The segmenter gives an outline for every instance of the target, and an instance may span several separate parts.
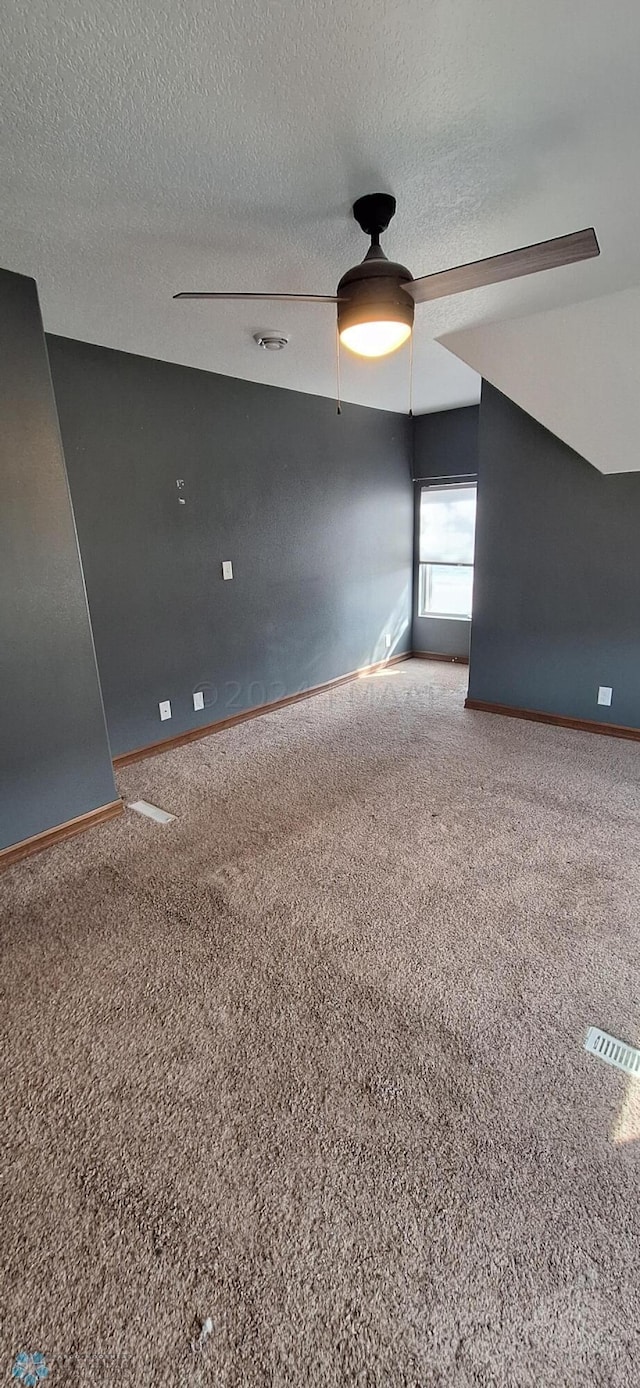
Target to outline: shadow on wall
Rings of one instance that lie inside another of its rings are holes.
[[[305,693],[329,683],[320,669],[317,679],[313,677],[291,689],[283,679],[275,678],[269,681],[251,680],[247,685],[230,679],[219,686],[210,681],[200,681],[194,686],[193,693],[200,692],[203,696],[202,710],[207,713],[206,722],[222,721],[249,709],[257,709],[278,703],[283,699]],[[371,647],[364,650],[353,671],[346,671],[347,676],[360,670],[365,674],[370,666],[379,665],[402,653],[410,654],[407,637],[410,630],[410,588],[407,584]]]
[[[330,400],[50,337],[49,349],[84,566],[112,749],[117,756],[341,677],[410,644],[409,606],[412,578],[412,421],[387,412],[346,404],[339,420]],[[233,562],[233,581],[223,581],[221,563]],[[159,721],[159,703],[171,705],[171,721]],[[195,692],[206,696],[194,707]]]

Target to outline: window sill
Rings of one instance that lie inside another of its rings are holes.
[[[470,626],[472,618],[453,615],[431,613],[418,611],[417,617],[426,620],[439,620],[464,623]]]

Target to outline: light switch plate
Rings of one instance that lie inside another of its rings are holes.
[[[193,704],[194,710],[198,711],[204,709],[204,693],[201,691],[197,691],[193,693]]]
[[[222,576],[224,580],[229,580],[233,578],[233,572],[232,561],[222,561]]]
[[[164,721],[171,718],[171,705],[169,700],[159,702],[159,713],[161,721]]]
[[[611,706],[612,700],[612,695],[613,691],[611,687],[600,686],[598,690],[598,697],[597,701],[599,705]]]

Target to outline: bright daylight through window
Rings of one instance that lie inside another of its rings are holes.
[[[452,485],[424,487],[421,492],[420,513],[419,585],[419,615],[470,620],[472,607],[473,569],[476,501],[476,485]]]

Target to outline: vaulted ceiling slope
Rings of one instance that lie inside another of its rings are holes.
[[[446,336],[443,341],[447,347],[604,474],[640,470],[640,287],[516,320],[482,326]]]
[[[329,396],[335,392],[335,319],[332,307],[174,303],[172,293],[188,287],[333,293],[340,275],[364,254],[366,244],[349,211],[357,195],[379,189],[395,192],[399,211],[386,240],[388,253],[419,275],[595,224],[602,245],[601,259],[422,306],[416,316],[414,409],[427,411],[477,400],[478,376],[437,342],[443,334],[571,304],[640,283],[640,182],[637,177],[640,17],[637,0],[540,0],[528,4],[502,0],[250,0],[31,0],[5,0],[0,21],[1,139],[0,263],[38,278],[47,330],[117,348]],[[372,364],[343,355],[342,388],[345,398],[401,411],[409,406],[409,352]],[[252,338],[262,328],[290,334],[290,346],[280,354],[262,353]]]

